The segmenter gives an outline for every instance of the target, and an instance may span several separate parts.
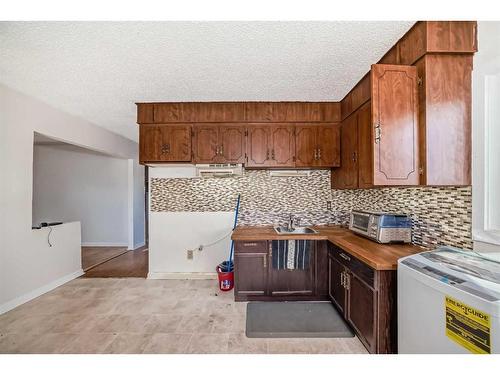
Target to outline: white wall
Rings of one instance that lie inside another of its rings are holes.
[[[48,246],[44,231],[31,230],[32,218],[33,139],[35,131],[50,137],[87,148],[111,154],[118,157],[137,160],[138,147],[136,143],[80,119],[57,110],[33,98],[15,91],[0,84],[0,249],[0,312],[6,311],[17,304],[77,275],[81,272],[80,257],[80,241],[79,224],[71,224],[54,229],[54,234],[61,232],[67,227],[71,227],[71,233],[60,238],[57,244],[58,251]],[[70,257],[71,261],[61,261],[61,254]]]
[[[81,223],[81,232],[82,246],[128,246],[128,160],[110,157],[94,152],[89,152],[83,149],[75,147],[68,147],[62,145],[35,145],[34,152],[33,205],[33,223],[60,221],[66,222],[77,221]]]
[[[234,212],[151,212],[149,217],[150,221],[149,234],[149,271],[148,278],[214,278],[216,266],[229,257],[230,247],[230,235],[218,243],[205,248],[201,251],[195,250],[193,260],[187,259],[187,250],[196,248],[200,245],[210,244],[230,233],[232,229],[234,218]],[[178,178],[193,177],[195,173],[194,166],[179,165],[175,166],[149,168],[149,178]]]
[[[500,99],[500,22],[478,22],[478,51],[474,57],[473,84],[473,192],[473,231],[474,247],[475,251],[500,252],[500,111],[499,107]]]
[[[133,176],[132,181],[129,181],[129,203],[133,202],[133,206],[128,211],[132,210],[132,214],[129,218],[132,222],[133,231],[128,232],[133,234],[133,239],[129,241],[129,247],[133,246],[134,249],[143,246],[145,243],[145,212],[146,208],[145,199],[145,171],[144,167],[138,164],[136,160],[129,159],[129,176]]]

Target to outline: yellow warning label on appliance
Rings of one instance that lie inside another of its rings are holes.
[[[446,336],[458,344],[467,349],[472,353],[487,354],[491,353],[490,330],[490,316],[487,314],[451,297],[445,296],[446,320]]]

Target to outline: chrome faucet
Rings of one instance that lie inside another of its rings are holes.
[[[288,230],[290,231],[294,231],[295,227],[294,229],[294,218],[292,214],[290,214],[289,217],[288,224],[287,222]]]

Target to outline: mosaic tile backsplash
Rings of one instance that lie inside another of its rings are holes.
[[[401,212],[411,215],[413,226],[413,243],[432,249],[438,245],[449,245],[468,249],[472,249],[471,230],[471,187],[431,187],[360,189],[356,190],[331,190],[330,185],[330,170],[313,170],[308,177],[270,177],[267,170],[247,170],[242,177],[217,179],[181,178],[151,178],[151,212],[201,212],[234,211],[238,193],[241,194],[239,225],[271,225],[285,223],[290,213],[299,218],[301,225],[348,224],[349,212],[353,209],[360,209]],[[331,210],[326,204],[331,200]]]

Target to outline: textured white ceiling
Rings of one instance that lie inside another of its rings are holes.
[[[135,102],[168,101],[339,101],[384,53],[412,26],[413,22],[362,22],[0,22],[0,82],[20,91],[43,100],[57,108],[78,116],[134,140],[138,138],[138,130],[135,121]]]

